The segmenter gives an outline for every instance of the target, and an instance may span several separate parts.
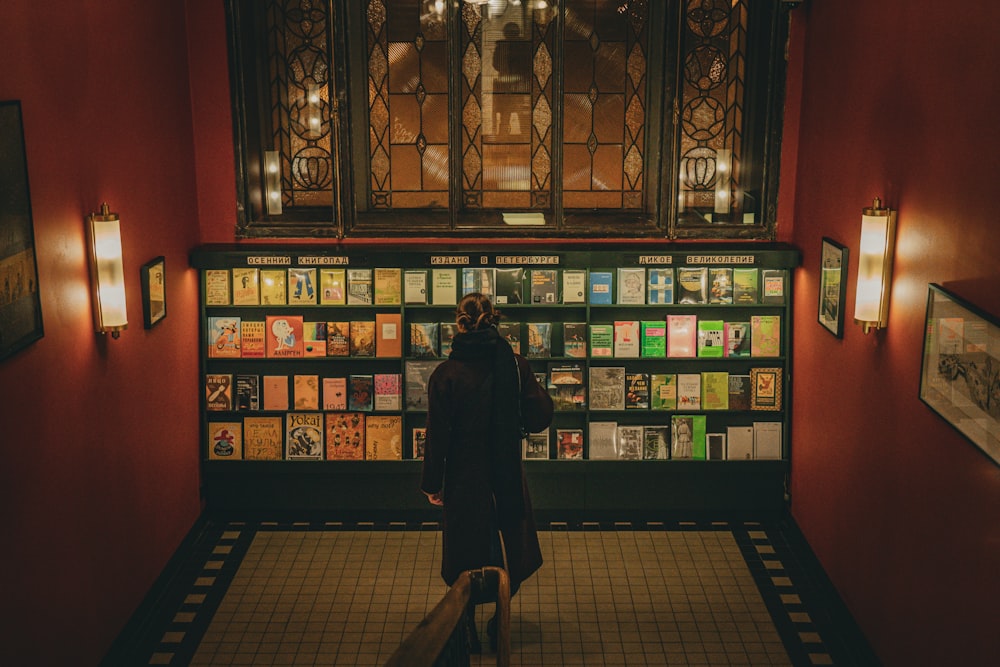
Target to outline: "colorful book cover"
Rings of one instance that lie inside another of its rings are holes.
[[[523,278],[524,270],[521,268],[497,268],[495,272],[496,280],[496,284],[494,302],[499,305],[514,304],[519,304],[523,303]]]
[[[435,305],[453,305],[457,304],[457,296],[458,286],[456,269],[432,269],[432,278],[431,289],[432,303]]]
[[[650,408],[653,410],[677,410],[677,378],[676,374],[654,373],[650,375]]]
[[[421,460],[424,458],[426,446],[426,427],[414,427],[411,432],[411,448],[412,458],[416,460]]]
[[[348,410],[353,411],[371,412],[374,407],[374,376],[371,374],[353,374],[348,376]]]
[[[581,363],[550,363],[548,370],[547,390],[553,401],[554,410],[582,410],[586,408],[587,396],[584,367]]]
[[[757,304],[759,299],[758,272],[758,268],[737,267],[733,269],[733,302],[737,304]]]
[[[427,383],[431,374],[443,360],[439,359],[427,360],[406,360],[404,368],[405,395],[406,411],[427,411]]]
[[[327,322],[303,322],[303,329],[304,357],[325,357],[327,354],[328,343],[327,338]]]
[[[782,403],[782,368],[752,368],[750,372],[751,402],[750,410],[780,411]]]
[[[563,356],[575,358],[586,358],[587,354],[587,324],[584,322],[563,322]]]
[[[580,269],[564,269],[562,272],[562,303],[569,304],[586,303],[587,287],[587,274],[586,270]]]
[[[281,417],[271,416],[247,416],[243,421],[244,459],[249,460],[281,460],[283,456],[284,430]]]
[[[609,358],[613,356],[614,342],[614,324],[589,324],[590,354],[591,358]]]
[[[584,454],[583,429],[560,428],[556,430],[557,454],[557,458],[561,460],[582,460]]]
[[[263,399],[263,409],[269,411],[284,411],[289,409],[289,396],[288,377],[284,375],[266,375],[262,377]]]
[[[709,304],[732,304],[734,299],[733,274],[733,269],[724,267],[713,267],[709,269]]]
[[[462,296],[472,293],[480,293],[491,299],[494,297],[495,289],[495,269],[491,268],[467,267],[462,267]]]
[[[592,421],[589,425],[589,445],[588,458],[592,460],[613,460],[619,458],[617,438],[618,424],[613,421]]]
[[[401,410],[402,404],[402,381],[401,374],[397,373],[376,373],[374,376],[374,402],[373,406],[375,411],[396,411]]]
[[[344,305],[346,302],[346,273],[345,269],[337,268],[320,268],[320,303],[323,305]]]
[[[729,404],[729,410],[751,410],[751,381],[749,375],[730,374],[728,378]]]
[[[324,456],[324,432],[323,413],[317,412],[288,412],[286,418],[286,459],[291,460],[322,460]]]
[[[650,377],[648,373],[640,372],[627,372],[625,382],[625,409],[649,409],[650,405]]]
[[[241,460],[243,455],[242,422],[209,422],[207,431],[208,437],[208,460]]]
[[[674,299],[674,273],[672,268],[666,267],[650,267],[647,273],[647,304],[672,304]]]
[[[697,320],[697,356],[707,358],[722,358],[725,354],[726,346],[725,341],[724,322],[720,320]]]
[[[283,305],[287,304],[287,292],[286,288],[287,278],[287,272],[283,269],[262,269],[260,273],[261,305]]]
[[[402,301],[402,271],[398,268],[375,268],[373,271],[374,293],[374,305],[400,305]]]
[[[372,270],[368,268],[360,268],[356,269],[347,269],[347,305],[371,305],[373,302],[373,283]]]
[[[319,377],[316,375],[297,374],[293,376],[293,408],[296,410],[319,410]]]
[[[350,340],[349,338],[350,356],[355,357],[375,357],[375,322],[368,320],[359,321],[355,320],[350,322],[349,328]]]
[[[750,322],[751,344],[751,357],[780,357],[781,333],[781,315],[753,315]]]
[[[753,426],[727,426],[727,450],[726,454],[727,460],[753,460]]]
[[[705,444],[706,422],[705,415],[676,415],[671,417],[671,459],[683,459],[706,460]]]
[[[704,267],[678,267],[676,275],[677,282],[676,287],[676,293],[677,303],[684,304],[703,304],[708,303],[708,269]]]
[[[785,301],[785,293],[786,271],[782,269],[761,269],[761,281],[762,285],[761,296],[761,303],[768,304],[783,304]]]
[[[266,355],[266,325],[264,321],[260,320],[254,320],[252,321],[243,319],[240,324],[241,352],[241,358],[264,358]]]
[[[591,271],[589,275],[589,303],[595,305],[603,305],[612,303],[612,273],[609,271]]]
[[[265,340],[266,354],[267,358],[297,358],[304,357],[304,345],[303,332],[304,324],[302,316],[283,315],[277,316],[267,315],[266,320],[266,336]]]
[[[364,414],[357,412],[332,412],[325,415],[325,422],[327,449],[326,456],[327,460],[364,460],[365,444],[366,420]]]
[[[205,304],[210,306],[217,305],[230,305],[231,301],[230,296],[230,273],[228,269],[209,269],[204,272],[205,280]]]
[[[643,427],[643,460],[666,460],[670,458],[670,429],[669,425],[655,425]]]
[[[235,394],[235,405],[237,410],[242,411],[257,411],[261,409],[260,376],[252,374],[237,373],[234,378]]]
[[[667,316],[666,322],[667,340],[667,356],[674,358],[692,358],[697,356],[697,315],[686,315],[672,314]]]
[[[365,460],[402,460],[402,417],[398,415],[370,415],[366,417],[365,432]]]
[[[521,354],[521,322],[502,321],[497,324],[498,332],[510,345],[515,354]]]
[[[230,316],[208,316],[207,323],[208,357],[213,358],[239,358],[241,354],[241,318]]]
[[[344,321],[332,321],[327,323],[327,356],[338,357],[343,357],[350,356],[350,322]]]
[[[648,358],[664,358],[666,355],[666,324],[665,320],[657,320],[653,321],[640,321],[640,327],[641,349],[641,357]]]
[[[447,358],[450,354],[454,337],[458,331],[457,325],[452,322],[442,322],[439,326],[439,333],[440,357]]]
[[[614,356],[617,358],[639,358],[641,347],[639,320],[619,320],[614,322],[614,345]]]
[[[538,433],[531,433],[522,439],[522,458],[526,460],[543,460],[549,458],[549,429],[547,428]]]
[[[617,298],[617,304],[645,304],[646,294],[646,280],[647,280],[645,268],[639,267],[618,267]]]
[[[677,375],[677,409],[687,411],[701,409],[701,374],[697,373],[681,373]]]
[[[376,338],[375,351],[377,357],[388,358],[398,358],[402,356],[402,316],[400,312],[390,312],[386,313],[375,313],[375,328]]]
[[[322,380],[323,390],[323,410],[328,411],[347,410],[347,377],[327,377]]]
[[[639,425],[624,425],[620,424],[617,428],[617,432],[616,436],[617,440],[618,456],[619,460],[643,460],[643,427]]]
[[[411,322],[409,326],[410,333],[409,348],[409,356],[415,358],[429,358],[438,357],[440,325],[438,322]]]
[[[754,459],[782,459],[781,451],[782,422],[753,422],[753,451]]]
[[[552,304],[559,303],[558,293],[557,270],[553,269],[535,269],[530,272],[531,294],[531,304]]]
[[[601,410],[625,410],[625,376],[626,372],[624,367],[615,367],[595,366],[590,368],[589,383],[589,394],[592,411]]]
[[[530,358],[542,358],[551,356],[551,334],[552,324],[548,322],[529,322],[527,325],[527,340],[528,344],[526,356]]]
[[[729,410],[729,373],[724,371],[711,371],[702,373],[702,384],[701,409],[706,410]]]
[[[233,408],[233,377],[231,374],[217,373],[207,373],[205,377],[206,403],[206,410],[211,411],[231,411]]]
[[[724,327],[724,334],[726,341],[725,357],[749,357],[751,353],[750,334],[750,322],[725,322]]]
[[[427,270],[407,270],[404,272],[403,285],[403,299],[406,304],[426,304],[428,295],[427,286]]]
[[[259,305],[260,299],[259,271],[257,268],[241,267],[234,267],[232,270],[232,285],[233,305]]]
[[[306,268],[296,267],[288,269],[288,304],[312,305],[317,303],[316,282],[316,268]]]

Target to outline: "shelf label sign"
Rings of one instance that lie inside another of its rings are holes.
[[[300,256],[298,259],[298,265],[349,265],[349,257],[345,256]]]
[[[461,256],[459,255],[432,255],[430,258],[430,265],[466,265],[470,264],[470,259],[468,255]]]
[[[673,263],[673,259],[672,255],[638,255],[638,265],[654,265],[671,264]]]
[[[291,265],[291,256],[248,256],[246,261],[248,265]]]
[[[560,265],[560,256],[556,255],[499,255],[495,257],[495,265],[520,265],[524,264],[535,265]]]
[[[686,264],[755,264],[755,255],[688,255],[686,258]]]

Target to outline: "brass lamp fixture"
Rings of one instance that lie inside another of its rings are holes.
[[[120,222],[118,215],[109,211],[108,203],[102,203],[100,213],[92,213],[87,216],[86,223],[89,245],[91,280],[93,296],[93,307],[96,331],[100,333],[111,333],[112,338],[118,339],[121,331],[127,328],[127,318]]]
[[[883,207],[879,197],[875,197],[872,206],[863,209],[856,288],[855,323],[861,325],[866,335],[873,329],[885,328],[888,321],[888,310],[891,285],[893,250],[895,239],[895,211]]]

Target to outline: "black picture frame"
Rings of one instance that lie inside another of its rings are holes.
[[[34,237],[33,223],[27,166],[27,160],[20,101],[0,101],[0,168],[0,360],[6,359],[44,336]]]
[[[989,314],[939,285],[929,284],[920,380],[919,399],[991,459],[995,464],[1000,465],[1000,317]]]
[[[837,338],[843,338],[844,322],[844,308],[846,299],[847,273],[849,253],[848,248],[827,237],[822,238],[821,253],[818,309],[817,316],[818,322]]]
[[[144,329],[150,329],[164,319],[167,314],[165,257],[159,256],[143,265],[140,270],[142,294]]]

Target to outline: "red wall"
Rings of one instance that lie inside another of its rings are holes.
[[[0,75],[0,98],[22,101],[45,337],[0,365],[0,449],[0,510],[5,534],[0,555],[0,615],[4,620],[0,665],[89,665],[101,659],[199,515],[198,440],[197,283],[187,261],[188,250],[199,242],[184,13],[182,4],[107,0],[43,3],[32,0],[5,0],[0,6],[0,43],[4,52]],[[84,216],[105,201],[121,216],[130,327],[115,341],[93,333],[84,238]],[[166,257],[168,316],[155,329],[143,330],[139,266],[160,254]]]
[[[1000,282],[1000,227],[997,223],[996,173],[1000,172],[1000,134],[996,117],[1000,96],[994,73],[1000,61],[1000,42],[982,30],[1000,20],[996,3],[977,3],[959,12],[951,3],[904,0],[835,2],[816,0],[796,10],[796,30],[806,29],[805,40],[792,40],[792,59],[804,58],[793,239],[804,252],[796,283],[792,495],[793,515],[885,665],[994,665],[1000,650],[997,608],[1000,592],[1000,469],[917,399],[927,283],[967,282],[965,296],[1000,313],[995,296]],[[851,322],[861,211],[876,195],[899,212],[890,321],[887,330],[866,336]],[[844,339],[838,341],[817,323],[819,252],[823,235],[847,245],[851,253]]]

